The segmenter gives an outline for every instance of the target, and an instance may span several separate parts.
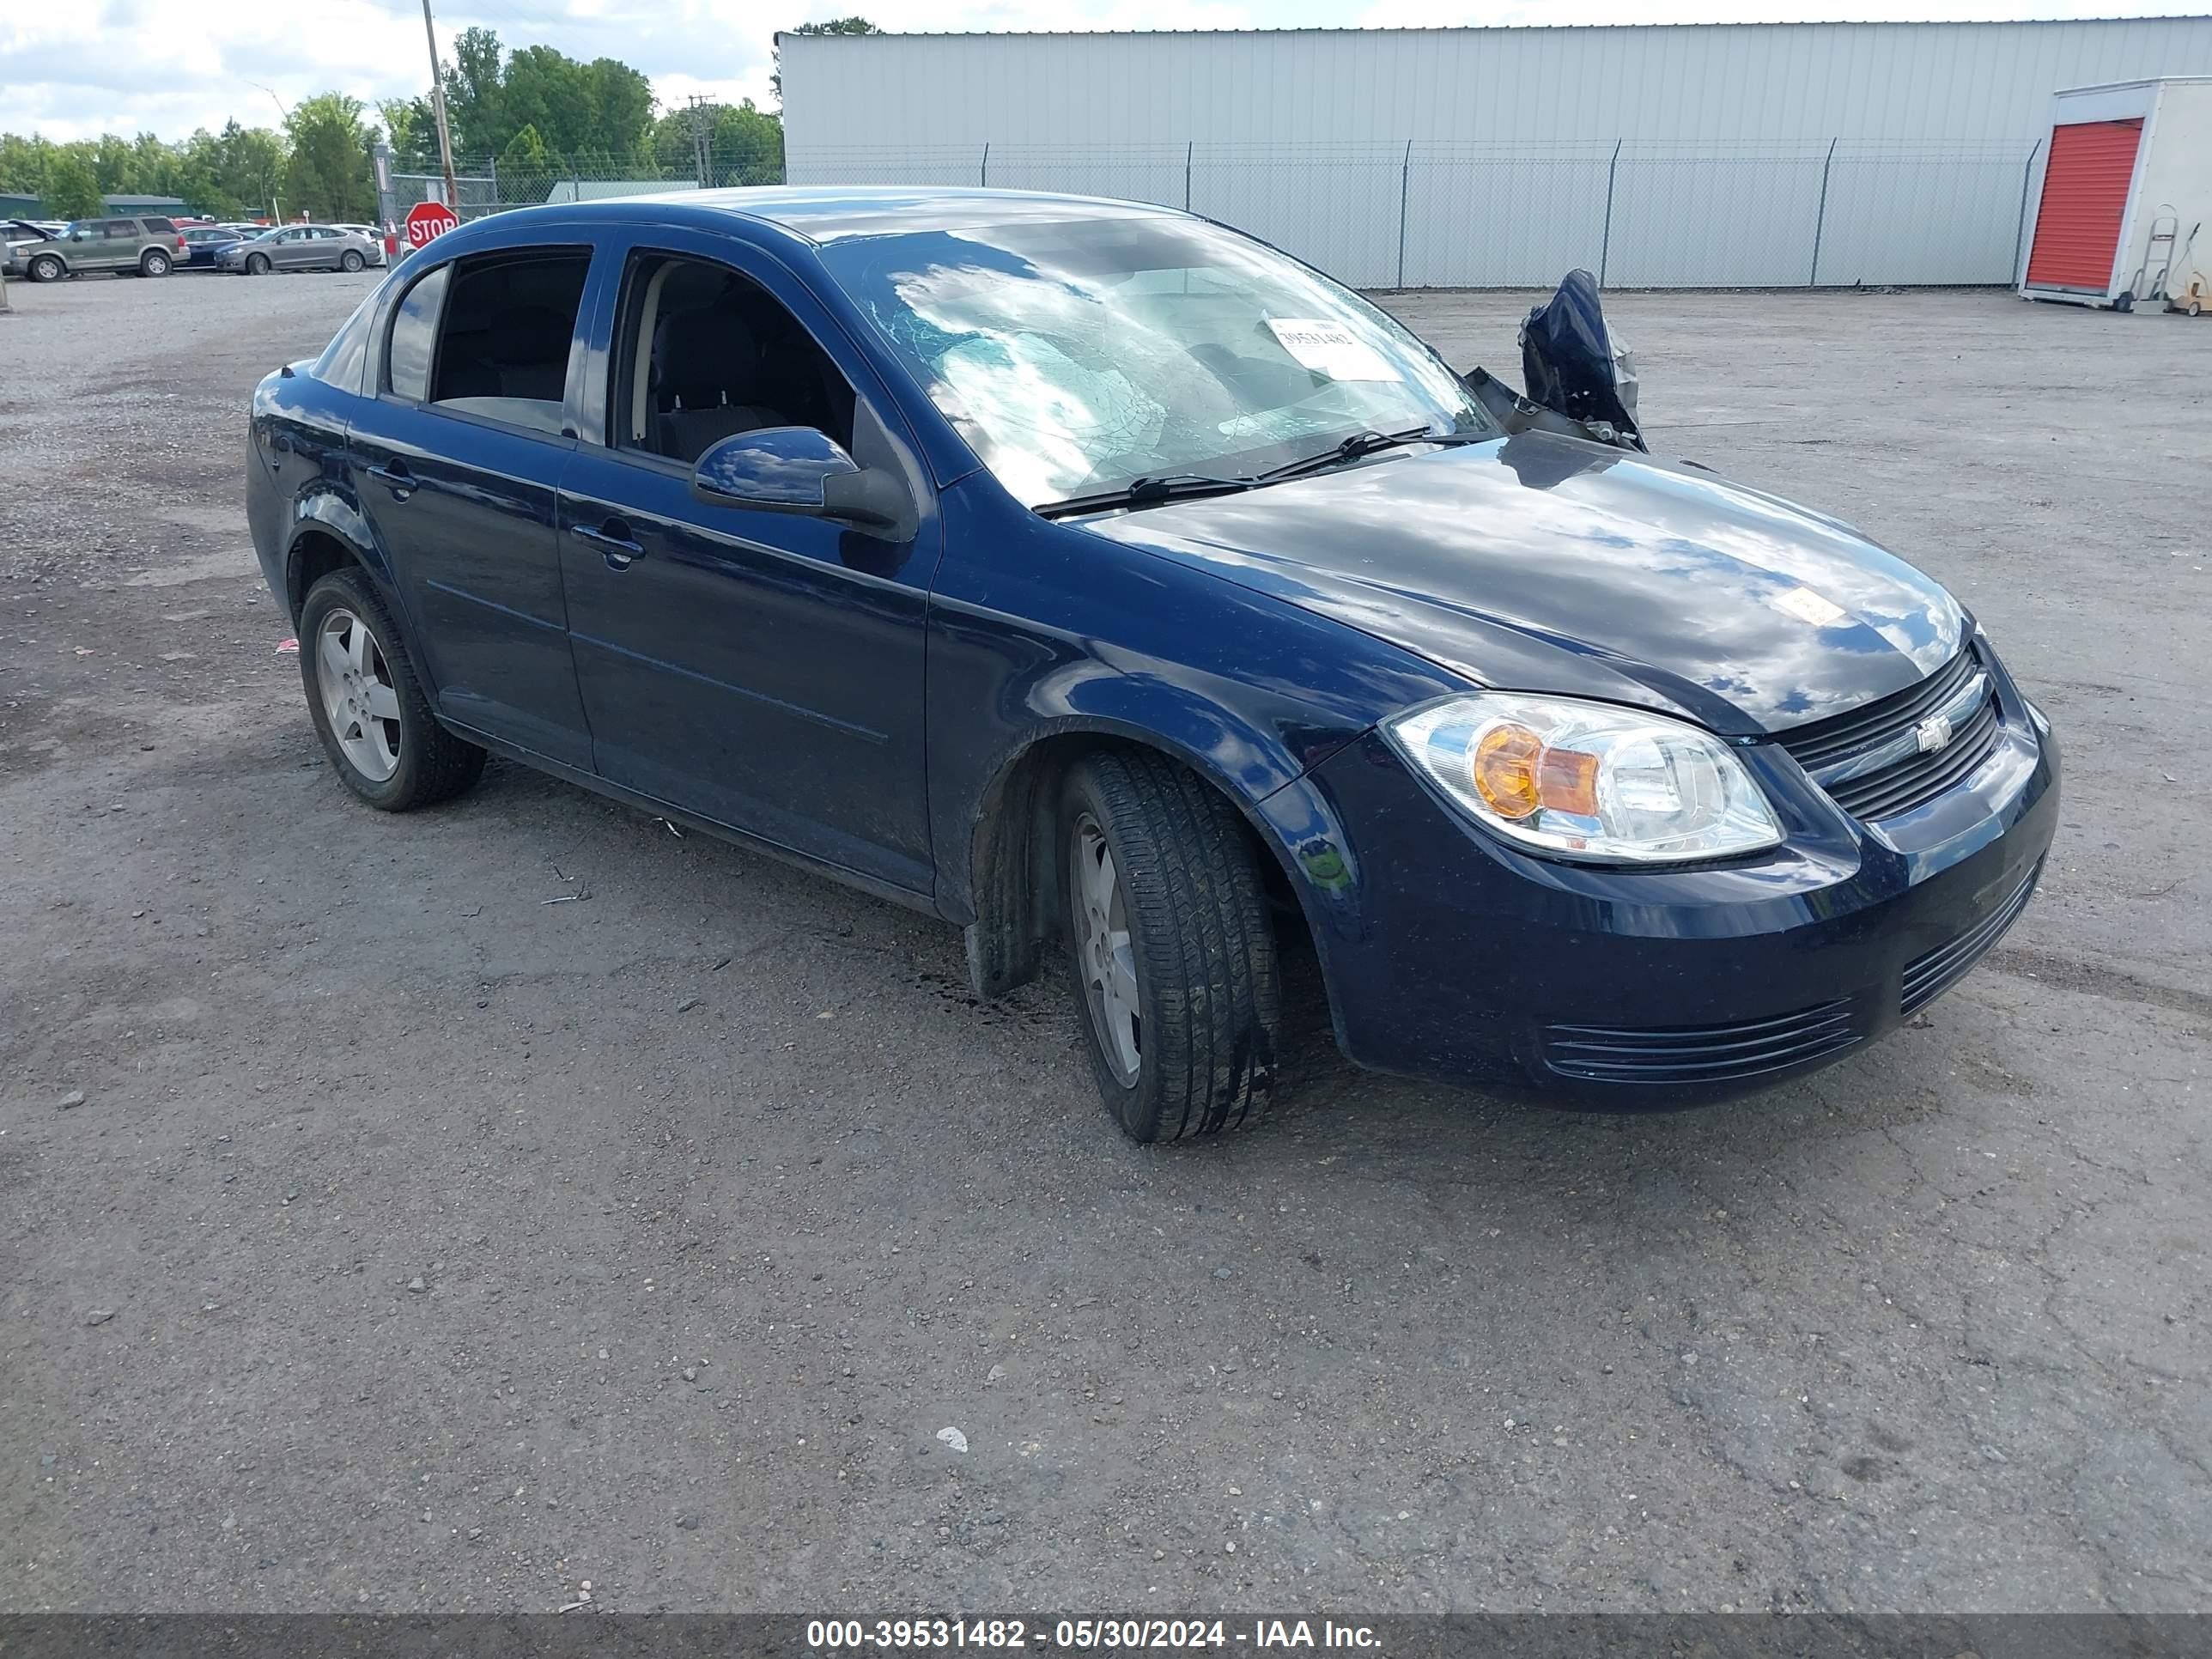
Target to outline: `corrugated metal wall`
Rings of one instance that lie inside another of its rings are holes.
[[[1125,34],[782,37],[787,172],[791,182],[960,183],[1066,190],[1180,204],[1241,226],[1364,286],[1548,283],[1571,264],[1588,264],[1615,286],[2011,282],[2024,201],[2053,90],[2067,85],[2212,70],[2212,16],[2128,21],[1968,24],[1830,24]]]

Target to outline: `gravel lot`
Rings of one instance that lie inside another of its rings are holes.
[[[2202,1609],[2212,1605],[2212,1155],[2202,1081],[2212,1048],[2211,795],[2199,737],[2212,695],[2212,325],[2028,306],[1999,294],[1623,295],[1657,443],[1854,520],[1956,587],[2053,715],[2069,757],[2069,812],[2041,897],[2000,951],[1915,1028],[1815,1079],[1736,1106],[1648,1120],[1568,1115],[1328,1067],[1261,1132],[1200,1149],[1149,1153],[1121,1142],[1093,1098],[1059,987],[974,1006],[953,932],[503,764],[451,807],[397,821],[356,807],[324,767],[243,525],[241,411],[261,373],[316,349],[374,277],[178,277],[12,289],[0,331],[0,1609],[467,1609],[653,1608],[1374,1611],[1438,1608]],[[1521,295],[1413,295],[1390,301],[1455,356],[1510,370]]]

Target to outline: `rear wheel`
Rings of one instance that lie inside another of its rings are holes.
[[[246,274],[252,276],[265,275],[270,269],[270,262],[266,255],[257,252],[247,256],[244,267]]]
[[[357,272],[363,268],[365,262],[363,258],[358,252],[349,249],[342,254],[340,263],[342,270],[349,273]]]
[[[51,283],[60,279],[64,273],[65,268],[62,261],[55,256],[48,254],[35,257],[29,261],[28,271],[31,280],[36,283]]]
[[[1276,954],[1263,892],[1245,829],[1231,805],[1188,771],[1156,755],[1109,753],[1091,757],[1071,772],[1060,801],[1061,856],[1068,954],[1097,1087],[1122,1130],[1138,1142],[1182,1139],[1235,1127],[1262,1110],[1272,1091],[1280,1022]]]
[[[385,811],[407,811],[457,795],[475,782],[485,764],[485,752],[448,732],[436,722],[396,626],[365,576],[355,568],[333,571],[310,588],[300,617],[299,655],[311,716],[332,764],[349,787],[368,803]]]
[[[171,257],[164,251],[158,249],[148,249],[142,256],[137,268],[140,275],[149,277],[161,277],[168,274],[172,267]]]

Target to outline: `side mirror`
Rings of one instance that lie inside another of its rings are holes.
[[[895,477],[884,469],[861,469],[845,449],[822,431],[810,428],[786,427],[759,429],[720,440],[710,447],[696,463],[693,483],[694,496],[708,503],[821,517],[876,527],[896,526],[907,515],[905,495]]]

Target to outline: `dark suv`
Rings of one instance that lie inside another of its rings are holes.
[[[29,280],[42,283],[91,271],[109,271],[162,277],[187,256],[187,242],[173,221],[166,216],[121,216],[73,221],[52,240],[24,250],[21,255]]]

